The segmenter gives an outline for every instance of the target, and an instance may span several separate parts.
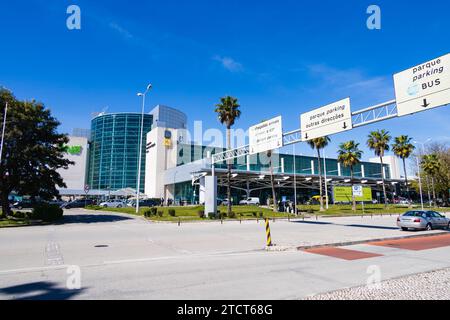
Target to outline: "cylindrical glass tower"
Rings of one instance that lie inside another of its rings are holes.
[[[117,190],[129,187],[136,190],[137,184],[138,164],[141,122],[141,114],[137,113],[115,113],[111,114],[102,114],[94,118],[91,123],[91,135],[88,176],[86,181],[92,190]],[[142,158],[140,191],[144,192],[145,181],[146,135],[151,129],[153,119],[153,115],[144,114],[144,124],[142,150]]]

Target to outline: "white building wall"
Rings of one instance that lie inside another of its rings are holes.
[[[84,137],[77,137],[69,136],[69,142],[67,145],[69,148],[74,147],[80,147],[80,153],[72,153],[72,154],[68,152],[66,158],[69,160],[74,162],[75,164],[70,166],[67,170],[62,169],[58,170],[59,173],[63,179],[67,186],[67,190],[83,190],[85,185],[86,177],[86,173],[88,158],[88,139]]]
[[[146,162],[145,193],[148,198],[169,198],[173,191],[165,188],[165,174],[166,170],[173,168],[177,166],[178,152],[178,145],[179,141],[185,141],[186,130],[182,129],[169,129],[161,127],[156,127],[147,134],[147,144],[149,147],[146,157]],[[171,133],[171,138],[166,140],[165,135],[166,131]]]
[[[390,175],[391,179],[402,179],[401,172],[400,162],[397,156],[384,156],[383,159],[383,163],[389,165]],[[375,158],[371,158],[370,157],[369,162],[376,163],[380,163],[380,159],[381,158],[377,157]]]

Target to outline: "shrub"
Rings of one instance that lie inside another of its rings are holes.
[[[174,217],[176,216],[176,212],[175,209],[169,209],[168,212],[169,216]]]
[[[86,209],[99,211],[100,209],[100,211],[105,209],[106,208],[96,205],[89,205],[85,207]]]
[[[208,213],[208,218],[212,220],[215,220],[217,215],[217,214],[213,212],[209,212],[211,213]]]
[[[204,210],[200,210],[197,212],[200,219],[204,219],[205,218],[205,214]]]
[[[24,212],[18,211],[13,213],[13,217],[19,219],[26,219],[28,218],[28,214]]]
[[[255,217],[257,217],[257,212],[252,212],[252,216]]]
[[[157,215],[160,217],[163,217],[163,211],[157,211]]]
[[[151,209],[146,209],[143,211],[143,215],[148,218],[149,217],[153,215],[151,214],[153,214]]]
[[[155,207],[151,207],[153,208],[150,208],[151,215],[152,215],[156,216],[157,214],[157,208]]]
[[[232,219],[236,218],[236,213],[232,211],[229,213],[228,214],[228,218]]]
[[[63,216],[63,209],[56,205],[52,205],[44,203],[37,205],[33,210],[30,215],[30,219],[35,220],[41,220],[47,222],[53,222],[58,220],[62,218]]]
[[[263,212],[259,212],[259,217],[262,218],[263,218],[264,214],[263,216]]]

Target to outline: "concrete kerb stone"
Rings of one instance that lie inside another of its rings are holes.
[[[393,237],[375,238],[360,240],[350,241],[338,242],[323,244],[312,245],[302,246],[291,245],[287,246],[280,246],[274,245],[270,247],[266,247],[266,251],[281,252],[293,251],[297,251],[311,249],[315,248],[334,247],[339,247],[363,244],[371,242],[375,242],[391,240],[397,240],[413,238],[424,238],[429,237],[449,234],[449,231],[443,231],[441,232],[437,232],[433,233],[416,235],[412,235]]]

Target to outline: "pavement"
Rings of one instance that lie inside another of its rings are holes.
[[[280,247],[302,247],[301,251],[269,252],[265,250],[265,227],[263,221],[229,222],[210,222],[177,224],[167,223],[153,223],[138,217],[114,213],[102,213],[73,209],[65,212],[64,221],[55,225],[0,229],[0,299],[257,299],[301,299],[342,289],[363,286],[376,272],[378,282],[450,267],[449,233],[445,231],[419,232],[402,232],[395,226],[397,216],[328,218],[319,220],[271,221],[272,240]],[[384,246],[379,240],[396,238],[405,236],[426,237],[428,245],[416,247],[425,240],[412,239],[400,244],[388,240]],[[319,245],[340,243],[339,247],[324,248],[330,252],[313,252]]]
[[[378,287],[375,286],[369,289],[365,286],[361,286],[318,295],[304,299],[307,300],[410,300],[414,301],[421,300],[450,300],[450,268],[433,271],[399,278],[385,281],[380,283]]]

